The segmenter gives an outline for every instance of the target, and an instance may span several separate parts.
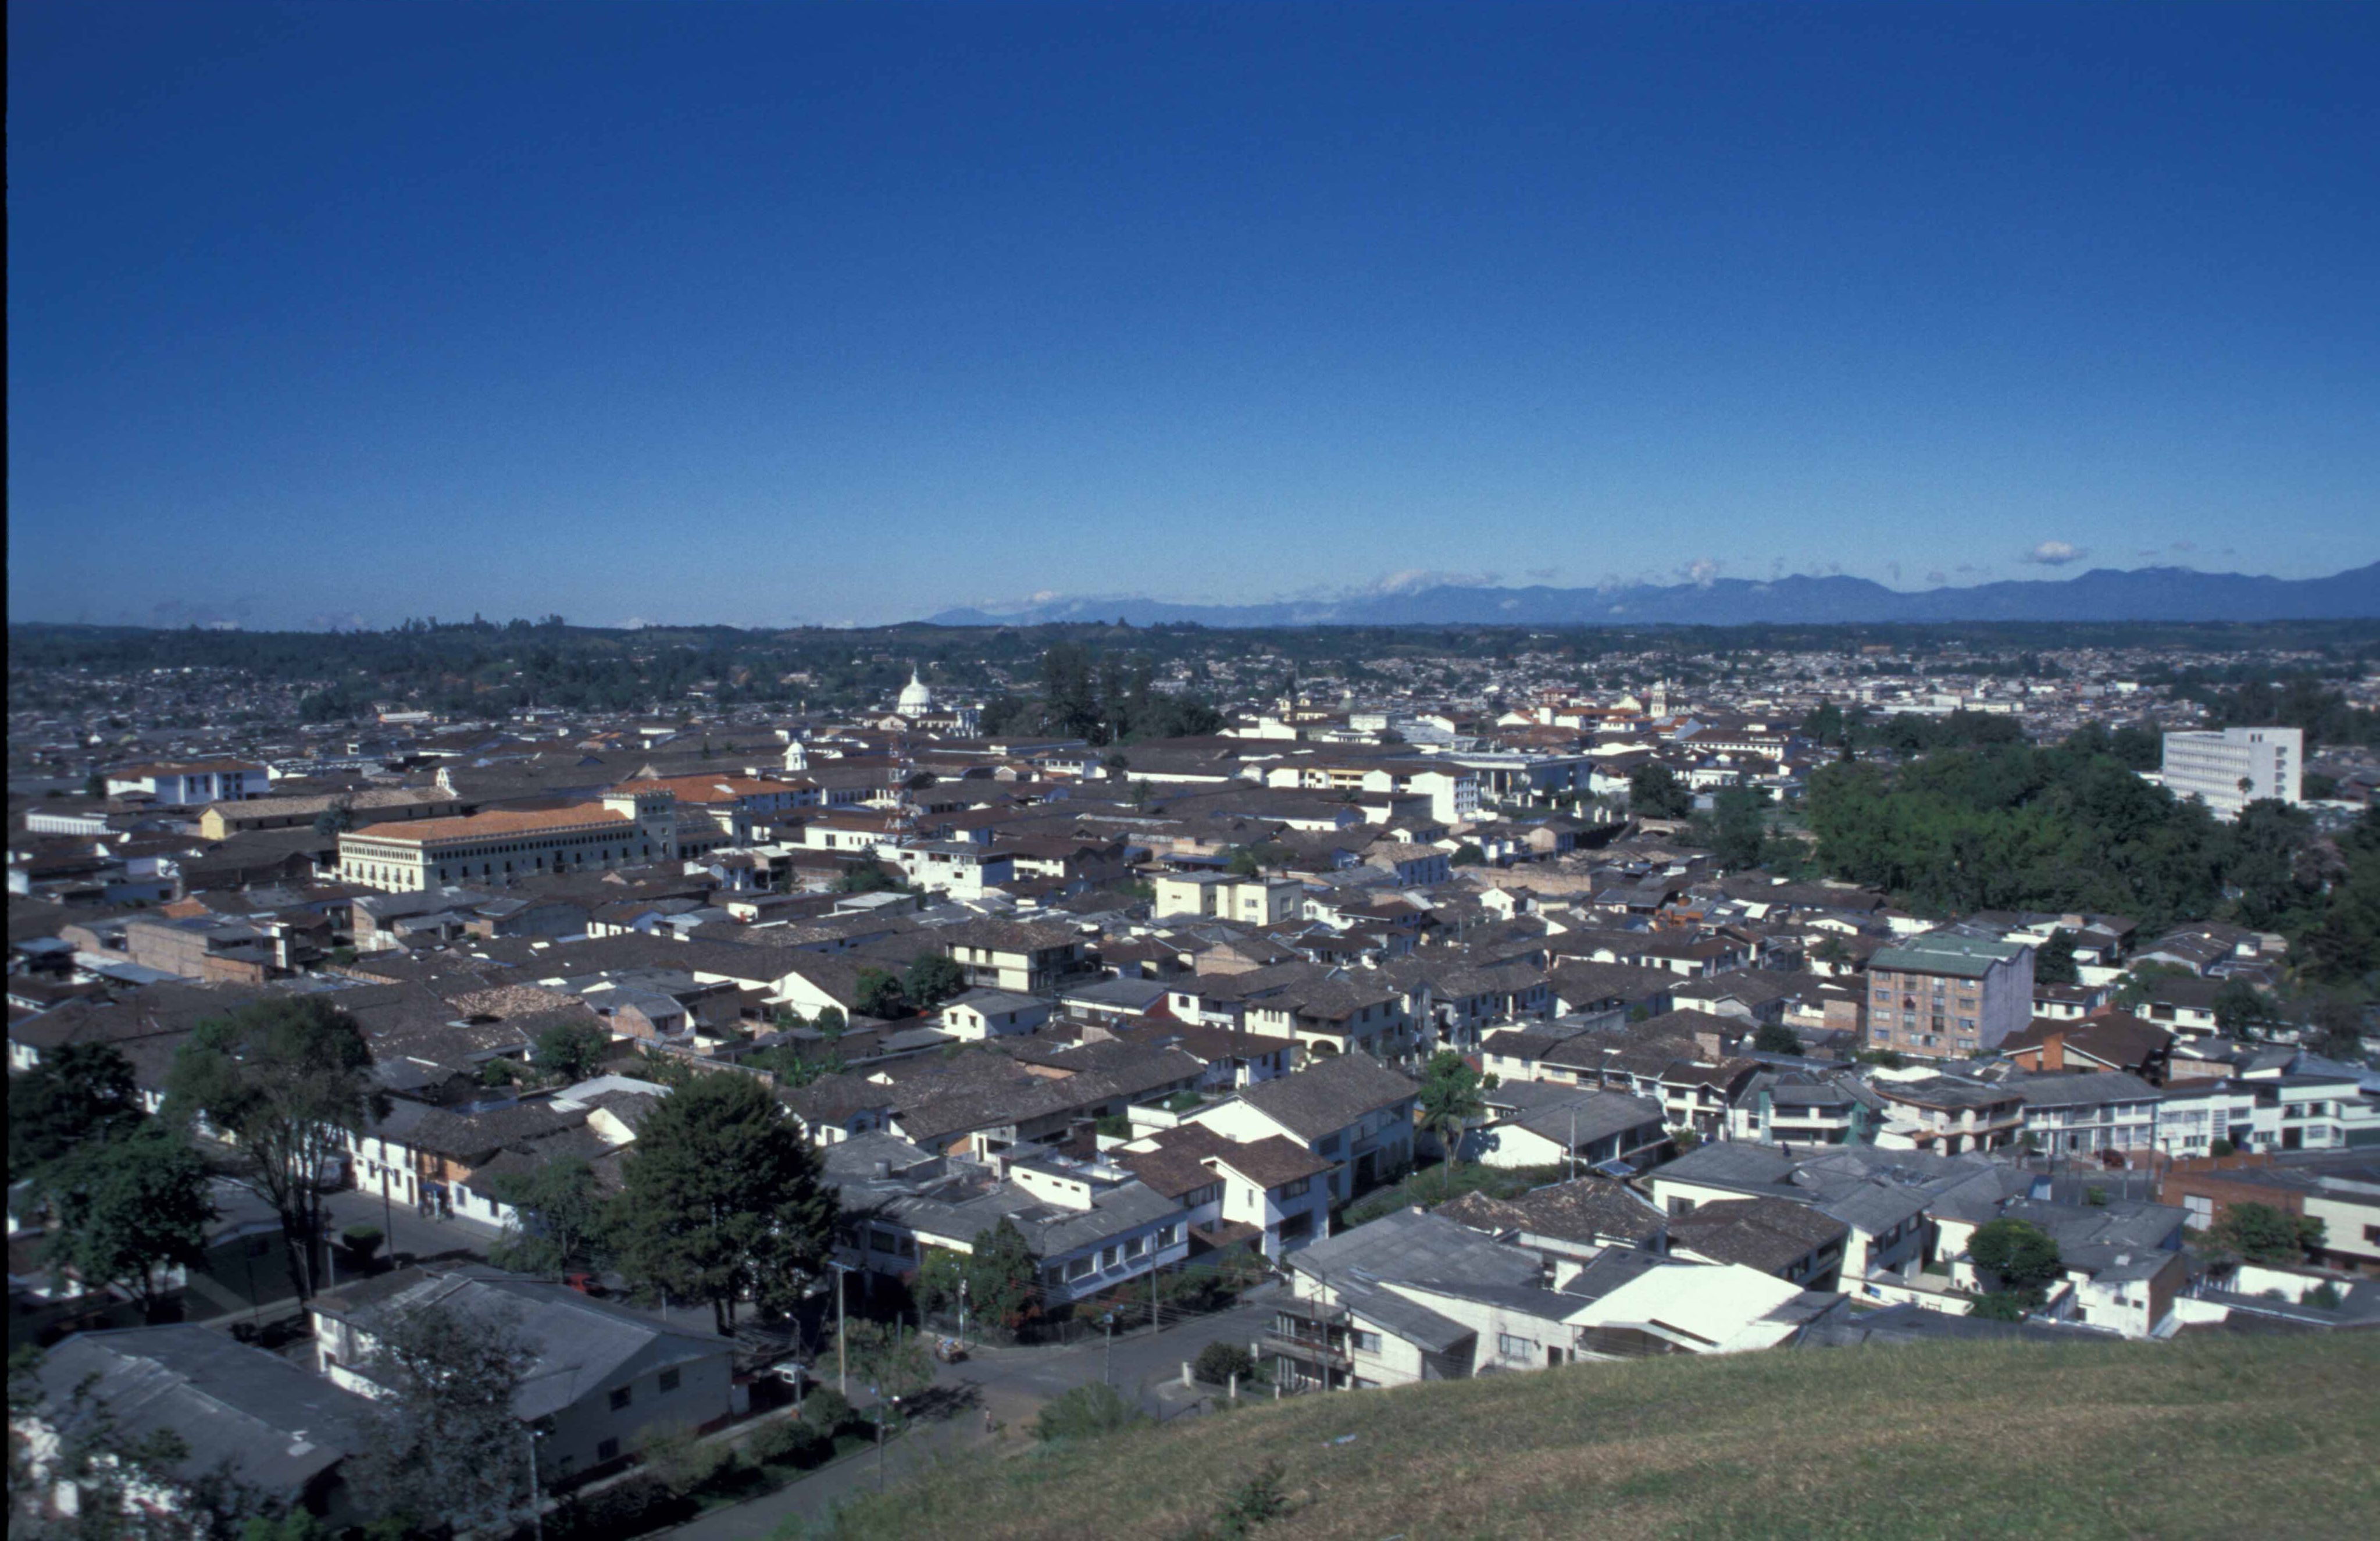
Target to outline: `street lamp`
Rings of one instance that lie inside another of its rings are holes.
[[[883,1410],[880,1407],[876,1423],[879,1489],[880,1495],[885,1489],[885,1432],[886,1419]],[[889,1399],[893,1417],[897,1418],[901,1398],[896,1394]]]
[[[1106,1334],[1103,1354],[1103,1382],[1112,1385],[1111,1365],[1113,1334],[1115,1318],[1113,1311],[1104,1313],[1100,1319]]]
[[[958,1283],[958,1343],[961,1349],[965,1348],[966,1313],[968,1303],[968,1280],[962,1277]]]

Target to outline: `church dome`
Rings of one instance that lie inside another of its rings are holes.
[[[914,667],[911,681],[903,688],[898,698],[898,711],[905,716],[915,716],[931,712],[934,707],[934,698],[929,686],[925,686]]]

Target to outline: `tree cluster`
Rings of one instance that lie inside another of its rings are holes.
[[[2305,937],[2313,977],[2347,980],[2372,969],[2380,936],[2380,826],[2369,816],[2337,844],[2316,838],[2303,811],[2274,804],[2252,804],[2234,825],[2220,825],[2204,807],[2147,783],[2093,741],[2084,738],[2052,749],[2015,746],[1942,751],[1896,767],[1865,762],[1828,764],[1813,775],[1807,807],[1819,865],[1834,876],[1887,890],[1911,904],[1942,914],[1985,908],[2092,911],[2131,916],[2152,928],[2182,919],[2220,917]]]

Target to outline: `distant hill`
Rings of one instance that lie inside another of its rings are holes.
[[[1247,1533],[1263,1541],[1457,1537],[1761,1537],[1834,1538],[2370,1536],[2380,1487],[2380,1333],[2339,1332],[2295,1337],[2218,1335],[2164,1343],[2055,1344],[1994,1341],[1832,1349],[1587,1365],[1376,1391],[1310,1395],[1017,1458],[962,1462],[844,1509],[831,1530],[838,1537],[960,1538],[979,1541],[1068,1536],[1128,1541],[1225,1534],[1214,1522],[1229,1495],[1273,1460],[1293,1511]]]
[[[1794,576],[1768,581],[1722,578],[1704,583],[1585,588],[1435,586],[1316,601],[1202,606],[1134,598],[1069,598],[1007,611],[956,609],[933,615],[933,625],[1011,625],[1124,619],[1136,625],[1188,622],[1222,628],[1307,625],[1596,625],[1974,622],[2246,622],[2380,618],[2380,562],[2325,577],[2294,580],[2168,567],[2090,570],[2072,579],[2012,581],[1902,593],[1862,577]]]

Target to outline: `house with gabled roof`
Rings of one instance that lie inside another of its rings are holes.
[[[564,1478],[612,1464],[634,1450],[649,1429],[704,1428],[725,1421],[734,1412],[732,1341],[592,1298],[564,1284],[473,1266],[455,1268],[407,1268],[319,1293],[308,1303],[319,1369],[337,1385],[372,1398],[386,1395],[390,1381],[377,1360],[381,1338],[396,1319],[429,1310],[458,1313],[501,1326],[518,1339],[531,1356],[513,1398],[514,1416],[542,1430],[539,1455],[551,1477]]]
[[[1294,1074],[1241,1086],[1231,1098],[1189,1114],[1191,1120],[1243,1143],[1280,1135],[1334,1165],[1327,1182],[1334,1200],[1343,1201],[1411,1168],[1414,1157],[1414,1110],[1420,1087],[1409,1078],[1360,1052],[1325,1058]]]

